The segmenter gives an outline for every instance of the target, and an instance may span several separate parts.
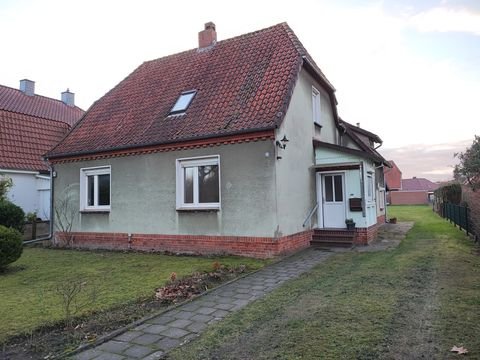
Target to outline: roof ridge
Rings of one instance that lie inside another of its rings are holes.
[[[68,105],[64,103],[61,99],[57,99],[43,95],[34,93],[33,97],[40,97],[49,100],[55,101],[60,103],[66,106],[68,106]],[[1,84],[0,83],[0,87],[9,88],[7,89],[13,90],[22,94],[26,96],[29,96],[25,94],[21,91],[22,90],[13,87]],[[76,105],[72,107],[69,108],[76,108],[82,111],[85,111]]]

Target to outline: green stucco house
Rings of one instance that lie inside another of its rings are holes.
[[[389,165],[375,149],[382,143],[377,135],[343,121],[337,114],[335,90],[286,23],[218,42],[214,23],[207,23],[199,35],[199,47],[194,49],[144,63],[95,103],[65,138],[46,155],[55,172],[53,192],[55,206],[70,207],[63,214],[71,214],[71,230],[65,231],[65,219],[55,219],[55,244],[86,248],[129,249],[203,254],[225,253],[259,257],[269,257],[303,248],[315,243],[345,245],[366,244],[375,237],[379,224],[385,221],[385,192],[383,167]],[[356,229],[346,230],[346,219],[353,219]]]

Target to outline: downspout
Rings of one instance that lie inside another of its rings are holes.
[[[53,175],[53,171],[54,171],[52,166],[48,165],[50,172],[50,215],[49,234],[46,236],[27,241],[24,241],[23,244],[25,245],[42,241],[51,240],[53,233],[54,208],[53,205],[54,204],[53,197],[54,188]]]
[[[365,181],[364,172],[364,162],[362,161],[360,162],[361,180],[361,189],[362,207],[362,215],[365,219],[366,215],[366,209],[365,192],[364,185]]]

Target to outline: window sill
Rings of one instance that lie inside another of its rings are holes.
[[[216,212],[220,211],[220,207],[180,207],[175,210],[178,212]]]
[[[323,126],[315,122],[314,123],[315,127],[321,129]]]
[[[106,214],[110,213],[111,210],[109,209],[103,209],[105,210],[97,209],[85,209],[80,211],[81,214]]]

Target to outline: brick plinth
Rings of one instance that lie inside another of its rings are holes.
[[[130,238],[127,233],[73,232],[69,234],[70,241],[66,241],[66,234],[57,232],[55,238],[55,245],[61,247],[71,246],[75,248],[94,249],[125,250],[145,251],[149,252],[162,251],[178,253],[206,255],[215,254],[227,254],[261,258],[266,258],[289,253],[308,247],[312,236],[312,231],[308,230],[300,233],[277,238],[269,237],[223,236],[191,235],[138,234],[132,234]]]
[[[355,230],[356,232],[354,240],[354,244],[359,245],[367,245],[372,241],[376,239],[378,234],[378,223],[367,228],[356,228]]]
[[[381,216],[377,216],[377,224],[382,224],[386,222],[386,218],[385,215],[379,215]]]

